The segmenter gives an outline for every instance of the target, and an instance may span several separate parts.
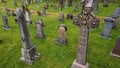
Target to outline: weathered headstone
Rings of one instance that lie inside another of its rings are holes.
[[[79,16],[75,16],[73,19],[73,23],[79,27],[80,33],[79,40],[78,41],[78,45],[77,56],[73,63],[71,68],[89,68],[87,61],[86,63],[87,53],[88,40],[89,32],[89,27],[91,17],[92,19],[96,18],[92,12],[91,13],[91,9],[93,1],[94,0],[82,0],[81,4],[82,6],[82,11]]]
[[[98,0],[94,0],[93,3],[94,13],[98,13],[99,1]]]
[[[14,0],[14,6],[17,6],[17,0]]]
[[[41,38],[44,39],[45,38],[43,30],[44,26],[42,19],[41,19],[37,21],[36,24],[37,32],[36,36],[37,38]]]
[[[103,3],[103,7],[108,7],[109,1],[107,0],[103,0],[104,2]]]
[[[69,6],[72,6],[72,0],[69,0]]]
[[[67,14],[66,18],[69,19],[73,19],[73,15],[69,13],[70,14]]]
[[[120,6],[119,8],[115,8],[114,13],[112,13],[116,16],[120,17]]]
[[[44,17],[46,14],[46,8],[44,6],[41,13]]]
[[[2,14],[3,25],[3,29],[8,30],[10,30],[11,29],[8,23],[8,21],[7,16],[3,15]]]
[[[119,39],[117,39],[113,49],[111,53],[111,56],[120,57],[120,37],[117,38]]]
[[[54,11],[55,10],[57,10],[57,7],[55,3],[53,6]]]
[[[49,6],[48,0],[44,5],[44,6],[47,10]]]
[[[65,45],[67,44],[66,34],[67,28],[64,24],[61,24],[58,28],[58,37],[56,41],[56,43],[62,44]]]
[[[66,0],[65,4],[65,8],[68,8],[68,0]]]
[[[115,21],[115,19],[113,18],[108,17],[110,18],[105,18],[104,21],[104,26],[101,34],[100,35],[101,37],[111,39],[111,34],[110,36],[113,24]]]
[[[39,8],[39,0],[36,0],[36,7]]]
[[[64,13],[62,12],[60,12],[58,17],[58,21],[61,22],[65,21],[63,20],[64,18]]]
[[[9,16],[11,15],[10,10],[10,9],[6,7],[6,9],[5,9],[8,17]]]
[[[77,12],[78,10],[78,3],[75,3],[74,6],[74,12]]]
[[[18,23],[21,37],[22,45],[22,50],[21,48],[22,56],[20,60],[30,65],[41,56],[40,55],[36,50],[36,48],[35,45],[34,47],[30,38],[30,35],[28,31],[27,26],[25,22],[25,18],[23,13],[22,10],[18,8],[16,12],[17,16]]]

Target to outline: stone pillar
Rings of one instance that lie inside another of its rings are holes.
[[[26,23],[25,22],[25,18],[21,9],[18,8],[16,12],[17,18],[18,23],[21,37],[22,45],[21,53],[22,51],[22,56],[20,60],[30,65],[37,59],[41,56],[40,55],[36,50],[36,47],[34,46],[33,45],[31,40],[30,37],[27,27]]]

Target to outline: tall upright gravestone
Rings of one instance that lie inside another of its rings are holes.
[[[22,56],[20,60],[30,65],[37,59],[41,56],[40,55],[36,50],[36,47],[34,46],[33,45],[31,40],[30,37],[27,27],[26,23],[25,22],[25,18],[21,9],[18,8],[16,12],[17,18],[18,23],[21,37],[22,45],[21,53],[22,51]]]
[[[94,18],[96,18],[91,11],[92,4],[93,0],[82,0],[81,4],[82,8],[82,14],[81,12],[80,17],[76,17],[73,19],[73,23],[79,27],[80,33],[79,39],[78,42],[78,47],[76,59],[74,61],[71,68],[89,68],[89,66],[87,62],[86,63],[87,57],[87,50],[88,42],[89,32],[89,28],[90,18],[96,19]]]
[[[117,38],[119,39],[117,39],[113,49],[111,53],[111,56],[120,57],[120,37]]]

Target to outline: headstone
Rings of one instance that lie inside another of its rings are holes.
[[[66,45],[67,43],[66,35],[67,27],[65,25],[61,24],[58,28],[58,37],[56,41],[56,43]]]
[[[41,16],[41,12],[39,11],[37,11],[38,16]]]
[[[73,15],[69,13],[68,15],[67,13],[67,17],[66,15],[67,19],[73,19]]]
[[[65,4],[65,8],[68,8],[68,0],[66,0]]]
[[[69,6],[72,6],[72,0],[69,0]]]
[[[11,10],[6,7],[6,9],[5,9],[8,17],[9,16],[11,15],[10,11]]]
[[[25,20],[26,18],[26,23],[28,24],[32,24],[32,22],[30,18],[30,12],[28,8],[27,8],[25,12],[25,18],[26,16]]]
[[[3,15],[2,14],[3,25],[3,29],[8,30],[10,30],[11,29],[8,23],[8,21],[7,16]]]
[[[116,16],[120,17],[120,6],[119,8],[115,8],[114,13],[112,13]]]
[[[120,57],[120,37],[117,38],[119,39],[117,39],[113,49],[111,53],[111,56]]]
[[[14,6],[17,6],[17,0],[14,0]]]
[[[93,3],[94,13],[98,13],[99,1],[98,0],[94,0]]]
[[[36,36],[37,38],[41,38],[44,39],[45,38],[43,30],[44,26],[42,19],[41,19],[37,21],[36,24],[37,32]]]
[[[14,10],[12,10],[12,16],[16,16],[16,13],[15,15]]]
[[[49,5],[48,1],[47,1],[44,6],[47,10],[49,6]]]
[[[64,22],[64,19],[63,21],[64,17],[64,13],[62,12],[60,12],[58,18],[59,23],[60,22]]]
[[[23,13],[22,10],[18,8],[16,12],[18,21],[19,28],[21,37],[22,45],[22,50],[21,48],[22,56],[20,60],[30,65],[32,65],[32,63],[40,57],[40,54],[36,51],[36,47],[35,46],[34,47],[30,38],[30,35],[28,31],[27,26],[25,22],[25,18]]]
[[[41,13],[44,17],[46,14],[46,8],[44,6]]]
[[[75,3],[74,6],[74,12],[78,12],[78,3]]]
[[[101,37],[111,39],[111,34],[110,36],[112,28],[113,24],[114,21],[115,23],[115,19],[111,18],[105,18],[104,21],[104,26],[101,34],[100,35]]]
[[[64,0],[60,0],[59,6],[60,5],[62,8],[64,5]]]
[[[109,0],[108,2],[108,0],[104,0],[103,5],[103,7],[108,7]]]
[[[39,0],[36,0],[36,7],[39,8]]]

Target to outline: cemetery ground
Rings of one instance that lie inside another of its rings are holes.
[[[49,15],[43,16],[37,16],[36,10],[37,12],[37,10],[41,11],[43,6],[45,2],[42,2],[39,9],[37,9],[35,3],[31,5],[28,6],[30,10],[31,12],[32,10],[31,19],[33,22],[33,24],[27,26],[31,37],[32,43],[36,46],[37,52],[39,52],[41,55],[39,59],[35,61],[32,65],[28,65],[20,61],[21,54],[21,50],[22,46],[18,25],[14,20],[15,17],[9,16],[8,19],[11,30],[7,31],[2,29],[3,25],[2,19],[1,17],[0,20],[0,39],[4,40],[2,44],[0,44],[0,68],[71,68],[71,66],[73,62],[76,57],[76,55],[78,44],[79,30],[72,22],[72,20],[67,20],[65,17],[63,23],[58,22],[58,15],[61,11],[65,13],[65,14],[70,13],[76,15],[81,12],[81,6],[79,6],[79,12],[73,12],[73,6],[67,8],[63,8],[63,10],[55,10],[51,7],[50,6],[48,10],[47,8],[47,14]],[[100,24],[99,28],[95,29],[90,31],[89,36],[88,48],[87,53],[87,61],[90,65],[90,68],[120,68],[120,58],[112,57],[110,56],[110,52],[111,52],[114,46],[115,42],[117,38],[120,34],[120,22],[118,23],[117,28],[113,29],[111,35],[112,33],[112,39],[110,40],[104,38],[100,38],[99,36],[102,30],[104,22],[104,18],[109,16],[109,15],[113,13],[115,7],[116,8],[117,8],[119,3],[111,3],[110,2],[109,7],[105,7],[101,6],[104,4],[100,3],[99,6],[99,13],[96,14],[97,17],[100,18]],[[68,28],[67,35],[68,44],[66,45],[61,45],[56,43],[56,41],[58,33],[58,26],[61,24],[65,24],[67,27]],[[36,35],[36,29],[35,22],[39,19],[43,19],[44,27],[45,39],[40,39],[35,37]],[[2,17],[2,14],[6,14],[5,9],[6,5],[9,8],[14,9],[18,8],[14,6],[13,1],[14,0],[10,0],[7,4],[0,3],[0,16]],[[53,4],[53,3],[57,4],[59,2],[49,2],[49,4]],[[20,3],[18,3],[18,6],[20,6]]]

